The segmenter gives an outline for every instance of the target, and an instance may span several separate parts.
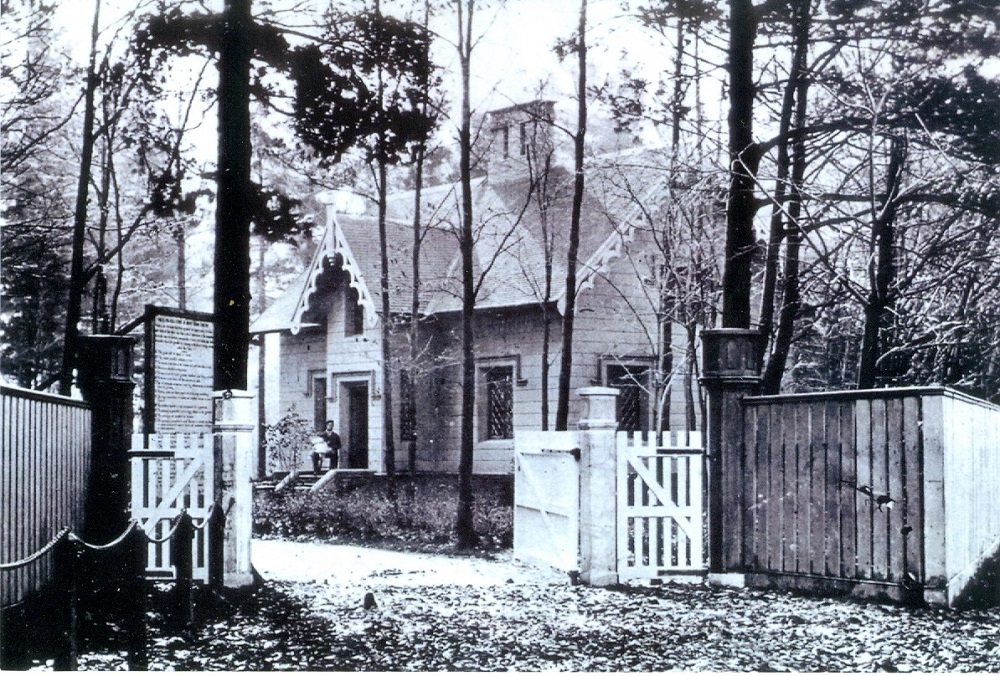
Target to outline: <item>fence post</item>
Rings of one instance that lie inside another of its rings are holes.
[[[579,426],[581,431],[580,486],[580,549],[581,577],[584,582],[596,586],[612,585],[618,583],[617,560],[617,545],[616,448],[615,433],[617,428],[616,411],[617,388],[590,387],[577,390],[584,404]]]
[[[147,603],[146,574],[148,539],[142,528],[136,523],[125,541],[123,558],[126,563],[126,576],[128,584],[123,586],[128,597],[124,604],[129,609],[127,625],[128,663],[130,671],[145,671],[148,665],[147,642]]]
[[[57,543],[54,554],[54,578],[58,586],[57,599],[61,606],[55,618],[62,625],[56,633],[57,639],[54,664],[55,671],[77,671],[78,646],[77,635],[77,573],[79,569],[79,557],[77,545],[67,536]]]
[[[760,332],[755,330],[722,328],[702,331],[703,366],[701,382],[708,395],[707,445],[709,544],[709,569],[711,574],[741,573],[743,569],[744,467],[744,429],[742,397],[759,393],[761,379],[759,366]]]
[[[195,533],[192,518],[184,509],[179,516],[171,544],[172,557],[176,571],[176,580],[173,595],[173,620],[178,628],[187,631],[193,626],[192,580],[193,576],[192,541]]]
[[[254,456],[253,435],[256,425],[252,394],[245,391],[226,390],[213,392],[213,427],[217,502],[225,510],[225,524],[223,542],[213,542],[212,546],[221,547],[223,554],[223,586],[230,588],[249,587],[253,582],[250,554],[252,531],[252,473]]]
[[[208,551],[208,576],[210,586],[214,589],[222,588],[223,582],[224,558],[223,547],[225,536],[225,514],[218,502],[215,502],[209,514],[209,521],[207,525]]]
[[[101,543],[109,542],[123,532],[129,523],[130,495],[129,485],[131,472],[128,456],[133,428],[133,388],[132,374],[134,338],[127,336],[95,335],[81,336],[78,385],[85,400],[90,404],[92,412],[91,434],[92,454],[82,533],[82,537],[87,541]]]

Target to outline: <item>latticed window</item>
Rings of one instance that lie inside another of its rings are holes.
[[[486,413],[486,439],[513,439],[513,366],[494,366],[484,370]]]
[[[618,431],[643,432],[648,430],[649,422],[648,367],[636,365],[620,365],[616,364],[607,366],[607,386],[618,388],[619,392],[616,402],[616,410],[618,421]]]

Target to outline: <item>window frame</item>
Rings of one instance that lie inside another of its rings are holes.
[[[476,372],[477,388],[476,409],[476,440],[481,444],[502,446],[506,447],[512,445],[515,426],[515,387],[524,383],[519,377],[517,360],[510,358],[495,358],[483,360],[477,363]],[[491,405],[490,374],[501,371],[505,373],[509,395],[509,407],[507,425],[509,436],[492,436],[491,423],[492,414]]]
[[[360,302],[360,295],[357,290],[348,285],[345,289],[344,298],[344,333],[345,337],[354,337],[364,335],[364,326],[365,322],[364,307]]]
[[[602,378],[604,386],[619,388],[619,393],[616,399],[616,417],[618,425],[617,430],[632,433],[648,433],[652,428],[652,419],[653,405],[651,391],[655,363],[650,359],[638,359],[606,360],[602,365]],[[621,411],[623,392],[623,386],[612,383],[612,369],[621,369],[625,372],[619,377],[623,379],[627,377],[633,379],[631,383],[624,386],[634,388],[638,393],[641,408],[638,429],[631,429],[622,426]],[[637,380],[639,375],[643,376],[644,382]]]

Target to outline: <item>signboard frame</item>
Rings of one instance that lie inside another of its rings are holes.
[[[142,422],[144,434],[211,430],[212,421],[211,399],[213,380],[214,328],[213,314],[209,313],[183,310],[146,304],[143,318],[144,338],[143,411]],[[207,336],[203,335],[202,344],[191,345],[191,349],[181,353],[190,358],[192,352],[201,350],[203,354],[207,352],[207,359],[189,363],[196,371],[201,370],[202,375],[193,386],[196,392],[204,392],[204,416],[195,415],[193,424],[185,426],[172,426],[158,425],[158,408],[157,371],[164,367],[162,349],[172,343],[161,335],[157,337],[158,319],[162,318],[183,323],[196,334],[200,324],[207,327]]]

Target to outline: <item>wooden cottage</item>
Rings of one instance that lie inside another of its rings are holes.
[[[551,155],[548,127],[553,104],[537,102],[490,113],[493,136],[488,173],[474,180],[475,276],[479,287],[474,318],[477,390],[475,473],[511,473],[514,431],[542,429],[542,354],[548,354],[549,428],[554,422],[559,367],[567,244],[572,198],[572,173],[560,168],[540,169]],[[592,385],[620,386],[619,417],[623,429],[648,430],[662,411],[674,429],[690,425],[691,398],[681,386],[685,347],[682,331],[670,331],[660,322],[662,297],[653,281],[662,265],[641,223],[664,182],[662,173],[635,151],[588,169],[577,270],[578,288],[572,379],[573,390]],[[380,261],[377,219],[373,209],[361,214],[338,213],[330,206],[322,239],[308,268],[250,327],[254,334],[278,334],[269,340],[265,358],[278,361],[278,382],[264,393],[274,412],[296,411],[321,428],[325,419],[333,420],[344,441],[350,467],[383,470]],[[417,349],[411,351],[414,193],[396,193],[389,198],[387,231],[392,331],[393,410],[397,468],[452,473],[458,468],[461,388],[461,268],[458,247],[461,189],[456,183],[422,190]],[[659,376],[665,337],[674,343],[674,377],[667,383]],[[575,425],[580,402],[571,398],[570,425]]]

